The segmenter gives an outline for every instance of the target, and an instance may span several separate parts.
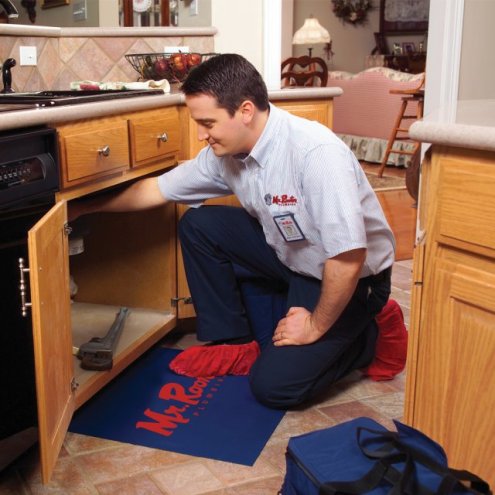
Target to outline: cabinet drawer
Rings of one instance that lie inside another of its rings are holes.
[[[67,187],[115,172],[119,169],[129,168],[129,146],[126,120],[112,122],[102,122],[97,125],[93,123],[90,127],[77,127],[66,129],[60,132],[63,178],[63,186]]]
[[[441,172],[440,179],[438,217],[440,242],[483,254],[495,258],[495,223],[493,219],[495,215],[495,200],[494,196],[495,184],[495,170],[492,164],[484,163],[480,160],[473,159],[467,164],[460,163],[456,158],[452,159],[447,157],[440,160]]]
[[[132,166],[138,166],[161,158],[172,153],[178,153],[180,142],[179,115],[178,111],[174,106],[156,111],[146,112],[140,115],[131,116],[129,120],[129,127],[131,147],[131,156]]]

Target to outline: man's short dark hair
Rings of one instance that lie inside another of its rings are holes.
[[[238,109],[244,100],[251,100],[257,108],[263,111],[269,109],[269,102],[267,88],[261,76],[254,66],[243,57],[237,54],[219,54],[205,61],[192,70],[182,85],[181,90],[186,95],[206,94],[216,98],[220,108],[225,108],[232,117]]]

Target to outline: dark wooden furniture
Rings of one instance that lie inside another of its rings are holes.
[[[281,87],[300,86],[326,86],[328,79],[328,68],[324,60],[318,57],[301,56],[303,57],[291,57],[282,62],[281,67]]]
[[[385,62],[386,66],[392,69],[396,70],[415,74],[425,72],[426,60],[426,53],[415,52],[415,53],[404,54],[400,55],[385,55]]]

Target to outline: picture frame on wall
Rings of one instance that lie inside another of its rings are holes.
[[[413,42],[403,42],[402,45],[403,54],[405,54],[405,55],[414,53],[416,50],[415,43]]]
[[[70,5],[70,0],[42,0],[41,3],[41,8],[44,9],[52,8],[57,7],[68,5]]]
[[[425,33],[428,29],[429,6],[430,0],[380,0],[380,33]]]

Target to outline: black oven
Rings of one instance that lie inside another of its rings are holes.
[[[27,259],[27,232],[53,206],[59,185],[57,143],[55,130],[46,128],[32,128],[0,133],[0,341],[0,471],[37,440],[36,400],[31,315],[23,316],[21,304],[19,258]]]

